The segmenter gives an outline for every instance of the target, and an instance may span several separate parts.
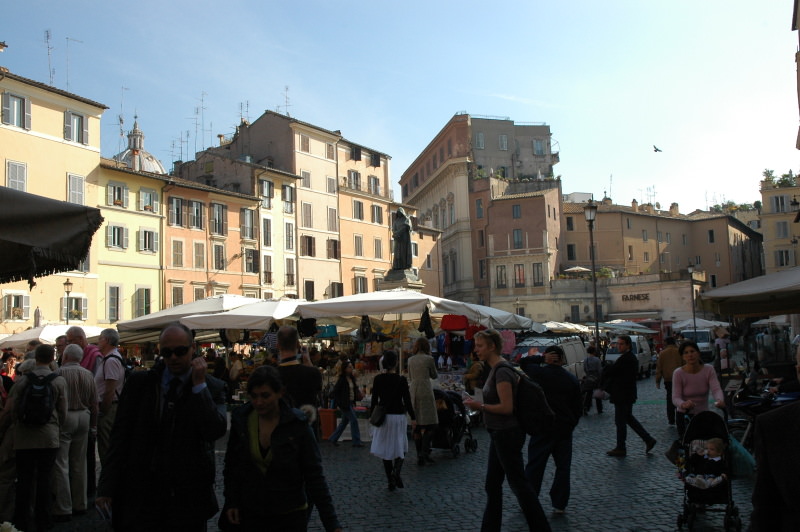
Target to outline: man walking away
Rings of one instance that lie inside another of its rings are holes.
[[[607,452],[608,456],[621,457],[626,456],[627,427],[630,426],[646,444],[645,452],[649,453],[656,444],[656,439],[650,435],[633,415],[632,408],[637,399],[637,385],[638,361],[631,349],[632,345],[630,335],[619,335],[617,339],[617,347],[621,354],[614,364],[606,368],[603,374],[603,389],[610,394],[610,401],[615,407],[616,439],[617,443],[615,448]]]
[[[664,341],[665,347],[658,355],[655,378],[656,384],[656,388],[660,390],[660,384],[663,377],[664,387],[666,391],[666,403],[667,417],[669,425],[675,425],[676,408],[672,401],[672,377],[675,370],[683,364],[682,358],[678,351],[675,339],[672,337],[666,337]]]
[[[564,368],[565,355],[561,346],[548,346],[543,355],[523,358],[520,362],[520,367],[536,382],[542,387],[548,402],[556,415],[553,430],[548,433],[531,435],[528,447],[528,463],[525,469],[525,476],[534,492],[539,495],[548,458],[552,455],[556,469],[552,485],[549,492],[554,514],[564,514],[570,495],[570,476],[572,453],[572,434],[580,419],[583,409],[580,385],[576,377]]]
[[[277,332],[277,345],[279,353],[279,363],[278,370],[285,388],[285,397],[293,408],[302,408],[311,421],[316,420],[316,411],[319,406],[319,395],[322,389],[322,374],[317,368],[301,363],[297,360],[299,346],[299,333],[295,327],[283,326]],[[303,405],[309,405],[314,408],[312,413],[308,408]]]
[[[597,349],[593,346],[589,346],[587,349],[588,356],[583,360],[584,376],[581,386],[584,395],[583,400],[583,414],[588,415],[594,394],[594,390],[598,388],[600,384],[602,373],[602,363],[597,355]],[[596,409],[598,414],[602,414],[603,410],[603,400],[599,398],[595,398]]]
[[[54,521],[59,522],[70,521],[72,515],[84,515],[87,510],[87,489],[86,451],[90,431],[96,433],[98,402],[94,375],[88,370],[80,366],[80,362],[83,357],[83,349],[74,343],[66,346],[62,355],[62,364],[59,374],[65,379],[67,391],[67,410],[66,421],[60,432],[60,444],[56,459],[53,478],[54,486]]]

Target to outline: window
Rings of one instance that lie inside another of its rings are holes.
[[[416,242],[412,242],[411,244],[412,256],[414,257],[418,257],[419,253],[418,252],[418,243]]]
[[[371,205],[371,219],[372,223],[383,224],[383,216],[382,207],[378,205]]]
[[[710,277],[710,287],[712,288],[716,288],[717,286],[717,277],[715,274],[711,274]]]
[[[662,265],[666,263],[666,253],[660,253],[659,256],[659,263],[662,264]]]
[[[67,140],[84,144],[88,144],[89,140],[88,129],[88,121],[85,116],[67,110],[64,114],[64,138]]]
[[[479,275],[479,279],[485,279],[486,277],[486,260],[484,259],[479,259],[478,264]]]
[[[311,173],[307,171],[301,171],[300,176],[301,174],[301,186],[305,188],[311,188]]]
[[[359,190],[361,189],[360,173],[354,170],[348,170],[348,187],[352,189]]]
[[[525,286],[525,270],[523,264],[514,264],[514,286],[518,288]]]
[[[335,177],[328,176],[326,177],[327,185],[327,192],[330,194],[336,194],[337,190],[336,179]]]
[[[363,257],[363,235],[354,235],[354,255],[359,257]]]
[[[544,155],[544,144],[542,140],[540,139],[534,139],[533,142],[533,149],[534,155],[540,156]]]
[[[646,242],[648,239],[647,231],[648,230],[644,229],[642,231],[642,240]]]
[[[480,219],[483,218],[484,214],[483,208],[482,199],[476,199],[475,206],[476,204],[476,218]]]
[[[158,199],[158,193],[154,190],[145,188],[141,188],[139,192],[139,210],[157,213],[159,212]]]
[[[117,182],[113,182],[109,181],[107,185],[107,205],[113,205],[118,207],[127,208],[128,206],[128,188],[126,184]]]
[[[787,221],[780,221],[776,223],[776,238],[789,238],[789,229]]]
[[[507,286],[506,269],[505,265],[500,265],[496,267],[496,288],[506,288]]]
[[[428,255],[427,253],[425,265],[427,269],[431,269],[432,265],[432,257],[430,253]]]
[[[3,296],[3,318],[6,320],[26,320],[30,318],[30,296],[21,292],[20,294],[7,294]]]
[[[313,228],[312,203],[303,202],[301,205],[301,227],[308,228]]]
[[[787,203],[788,196],[784,195],[774,196],[771,199],[772,213],[780,213],[787,212]]]
[[[272,247],[272,220],[268,218],[264,218],[262,221],[262,245],[266,247]]]
[[[286,222],[285,225],[285,250],[294,250],[294,224]]]
[[[521,229],[514,229],[512,233],[513,237],[513,249],[522,249],[523,245],[523,234]]]
[[[31,128],[31,99],[5,92],[2,96],[2,123],[30,130]]]
[[[204,228],[204,204],[199,201],[190,200],[188,203],[189,224],[189,228],[203,230]]]
[[[505,134],[500,134],[498,137],[498,149],[502,151],[507,151],[508,149],[508,136]]]
[[[363,276],[356,276],[354,279],[354,293],[358,294],[363,293],[368,293],[368,287],[367,278]]]
[[[790,266],[790,254],[789,250],[783,249],[785,250],[777,250],[774,252],[775,256],[775,267],[781,267]]]
[[[478,233],[478,247],[482,247],[481,248],[485,246],[485,235],[484,230],[479,230]]]
[[[370,166],[375,167],[380,167],[381,165],[381,161],[380,154],[374,153],[373,152],[370,156]]]
[[[567,244],[567,260],[571,260],[572,261],[577,260],[576,251],[576,245],[574,244]]]
[[[327,207],[327,227],[328,231],[338,232],[338,212],[337,208],[331,207]]]
[[[227,212],[228,208],[226,205],[215,203],[210,203],[210,230],[211,234],[220,235],[227,235],[228,228]]]
[[[88,299],[84,297],[71,296],[68,298],[61,298],[61,319],[65,321],[68,313],[70,320],[82,321],[88,319]]]
[[[213,247],[214,269],[217,270],[225,270],[226,266],[225,247],[221,244],[214,244]]]
[[[709,229],[708,232],[708,243],[714,243],[715,241],[714,229]]]
[[[240,211],[240,224],[241,238],[246,239],[255,240],[256,238],[255,224],[256,216],[256,210],[243,208]]]
[[[138,288],[136,291],[134,313],[136,317],[147,315],[151,313],[151,288]]]
[[[477,132],[475,138],[475,148],[480,149],[484,149],[485,145],[484,144],[484,133],[482,132]]]
[[[382,247],[382,239],[380,238],[374,238],[374,257],[377,259],[381,259],[383,258]]]
[[[205,269],[205,244],[202,242],[195,242],[193,245],[193,267],[196,269]]]
[[[684,245],[688,245],[688,239],[686,234],[682,234],[682,244]]]
[[[107,288],[107,317],[110,323],[118,322],[121,318],[121,296],[120,298],[121,287],[117,285],[109,285]]]
[[[254,249],[245,249],[244,253],[245,265],[245,273],[259,273],[259,258],[258,251]]]
[[[289,185],[282,185],[282,196],[283,200],[284,212],[290,214],[294,213],[294,188]]]
[[[83,273],[89,272],[90,262],[89,255],[90,257],[90,252],[87,252],[86,256],[81,260],[77,268],[77,271],[85,272]]]
[[[450,218],[450,225],[455,224],[456,220],[455,213],[455,207],[454,203],[449,203],[448,207]]]
[[[359,220],[364,220],[364,211],[363,202],[354,199],[353,204],[353,218]]]
[[[632,261],[633,261],[633,246],[628,245],[628,256],[627,260]]]
[[[184,298],[183,296],[184,290],[183,286],[177,285],[173,285],[171,290],[172,302],[173,307],[184,303]]]
[[[543,267],[542,263],[533,263],[533,286],[535,287],[539,286],[543,286]]]
[[[315,238],[307,235],[300,236],[300,255],[314,257],[315,255]]]
[[[140,228],[138,232],[138,251],[157,252],[158,250],[158,244],[159,236],[158,232],[153,229],[147,228]]]
[[[273,279],[272,256],[270,255],[263,255],[264,280],[264,283],[270,284],[273,283]]]
[[[85,177],[73,174],[67,174],[68,182],[68,202],[84,206],[84,178]]]
[[[670,232],[666,232],[666,243],[670,244],[671,242],[671,234]]]
[[[184,206],[184,201],[182,198],[174,197],[169,197],[169,221],[170,225],[179,226],[185,226],[186,219],[186,214]]]
[[[274,197],[274,184],[272,181],[264,180],[259,180],[260,188],[260,192],[262,199],[262,207],[268,209],[272,208],[272,200]]]
[[[286,258],[286,286],[295,286],[295,260],[292,258]]]
[[[306,135],[301,134],[300,137],[300,151],[308,153],[310,152],[310,144],[309,137]]]
[[[626,227],[627,229],[631,229],[632,225],[631,220],[630,218],[626,218]]]
[[[354,147],[351,147],[351,159],[355,161],[360,161],[361,159],[361,148],[356,146],[352,146]]]
[[[303,290],[303,297],[308,301],[315,301],[315,284],[313,280],[305,280]]]
[[[566,230],[569,231],[574,231],[574,221],[573,217],[569,216],[567,217],[566,218]]]
[[[512,206],[512,218],[517,219],[521,218],[521,205],[517,204],[513,205]]]
[[[107,225],[106,246],[110,248],[127,249],[128,245],[128,230],[126,227],[117,225]]]
[[[326,158],[330,160],[334,160],[335,158],[335,149],[333,144],[331,143],[327,143],[326,146]]]
[[[340,244],[339,240],[335,239],[328,239],[326,244],[327,258],[330,259],[340,259]]]
[[[27,166],[23,163],[15,162],[11,161],[7,161],[6,168],[6,172],[7,178],[6,182],[8,187],[9,188],[25,192],[26,188]]]
[[[695,265],[697,266],[701,265],[701,255],[700,257],[699,255],[695,257]]]
[[[649,263],[650,259],[650,256],[648,251],[645,251],[643,254],[643,260],[645,263]]]
[[[380,195],[380,182],[377,176],[368,176],[368,188],[370,193],[376,195]]]
[[[663,235],[661,231],[657,231],[657,242],[662,243],[663,241]]]
[[[172,267],[183,267],[184,242],[180,240],[172,240]]]

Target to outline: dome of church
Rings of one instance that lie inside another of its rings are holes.
[[[136,171],[143,171],[152,173],[163,174],[167,173],[161,162],[154,156],[144,149],[144,135],[138,126],[138,120],[135,120],[133,128],[128,135],[128,148],[112,158],[117,161],[125,165],[126,167]]]

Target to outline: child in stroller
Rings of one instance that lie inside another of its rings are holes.
[[[694,529],[694,525],[700,512],[724,512],[724,525],[726,532],[740,532],[742,525],[741,518],[732,496],[730,468],[732,462],[730,454],[729,437],[725,422],[722,417],[710,410],[699,413],[691,419],[682,440],[677,463],[679,470],[679,477],[683,483],[683,508],[677,519],[677,525],[680,530],[685,523],[690,531]],[[715,508],[714,505],[724,505],[724,508]]]
[[[477,442],[471,434],[471,415],[463,404],[461,396],[458,392],[448,390],[434,389],[434,396],[436,403],[438,418],[438,425],[432,439],[432,448],[450,450],[456,458],[460,453],[460,443],[465,434],[464,447],[464,452],[477,451]]]

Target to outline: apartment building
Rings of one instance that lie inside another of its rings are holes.
[[[800,235],[800,227],[796,222],[800,205],[800,186],[779,186],[774,179],[768,178],[760,181],[760,188],[762,207],[759,215],[761,230],[763,237],[763,259],[767,274],[798,266],[797,246]]]

